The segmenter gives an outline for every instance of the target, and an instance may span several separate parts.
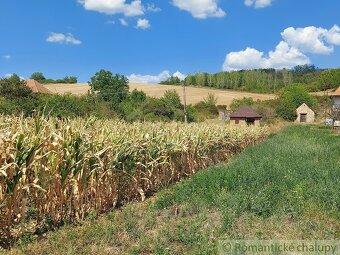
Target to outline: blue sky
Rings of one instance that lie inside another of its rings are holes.
[[[217,72],[224,70],[231,70],[272,67],[277,68],[289,68],[297,64],[312,63],[321,68],[332,67],[340,67],[340,0],[171,0],[36,0],[32,1],[14,0],[0,0],[0,77],[14,72],[27,79],[35,71],[43,72],[48,78],[60,78],[66,76],[77,76],[81,82],[87,82],[100,68],[127,75],[132,81],[154,83],[175,73],[179,76],[194,73],[198,71]]]

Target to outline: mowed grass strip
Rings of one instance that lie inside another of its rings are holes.
[[[218,207],[224,210],[228,210],[237,216],[245,212],[253,213],[259,216],[268,217],[275,215],[288,215],[294,218],[299,217],[304,214],[309,207],[318,207],[318,209],[336,213],[340,208],[340,191],[339,187],[340,179],[340,137],[332,134],[327,130],[316,127],[295,126],[287,129],[283,132],[273,136],[265,142],[248,149],[229,164],[213,168],[209,171],[199,174],[168,191],[162,193],[156,203],[156,208],[165,208],[178,203],[189,202],[197,206]]]
[[[228,163],[214,167],[199,173],[193,177],[159,193],[156,197],[144,203],[136,203],[112,212],[97,220],[90,218],[80,226],[67,226],[38,242],[34,236],[25,236],[9,254],[216,254],[216,243],[219,238],[246,239],[340,239],[340,219],[340,137],[329,130],[315,126],[292,126],[277,134],[273,135],[266,141],[247,149]]]

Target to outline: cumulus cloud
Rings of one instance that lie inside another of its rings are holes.
[[[305,52],[320,54],[331,54],[334,50],[334,45],[340,45],[340,30],[339,26],[335,25],[329,30],[323,28],[311,26],[303,28],[296,28],[290,27],[284,30],[281,34],[284,40],[291,45]]]
[[[177,7],[182,10],[189,12],[195,18],[201,19],[205,19],[211,17],[223,17],[227,14],[217,5],[218,0],[172,0],[173,5]]]
[[[52,32],[45,41],[52,43],[69,44],[80,45],[81,43],[81,41],[77,39],[70,33],[66,34],[60,33],[56,33]]]
[[[144,13],[144,9],[142,5],[140,0],[136,0],[132,1],[129,5],[125,0],[78,0],[79,3],[83,5],[86,10],[96,11],[101,13],[110,14],[108,15],[117,14],[123,14],[126,16],[136,16],[143,15]]]
[[[255,8],[264,8],[270,6],[272,4],[273,0],[245,0],[245,5],[250,6],[255,6]]]
[[[268,62],[266,66],[269,68],[281,69],[284,68],[290,68],[299,65],[309,64],[311,60],[298,49],[289,45],[289,44],[283,41],[281,41],[276,47],[275,51],[270,51],[269,54]]]
[[[171,76],[170,72],[166,70],[157,75],[147,75],[135,74],[131,74],[128,78],[131,83],[135,83],[152,84],[157,84],[161,82],[162,81],[166,80],[171,77]],[[174,76],[175,76],[183,80],[186,76],[178,71],[171,75]]]
[[[235,52],[231,52],[227,55],[223,66],[223,70],[225,71],[243,69],[248,69],[263,68],[264,66],[264,56],[263,58],[264,53],[257,50],[253,48],[247,48],[243,51]]]
[[[11,59],[11,56],[9,55],[4,55],[3,58],[7,60]]]
[[[282,69],[283,68],[291,68],[297,65],[310,64],[310,59],[304,53],[324,54],[331,54],[334,50],[334,46],[340,46],[340,27],[336,25],[329,30],[322,28],[311,27],[299,28],[293,28],[291,27],[286,29],[281,33],[283,40],[276,47],[274,51],[271,51],[267,54],[256,49],[248,47],[244,50],[236,52],[227,53],[223,66],[223,70],[227,71],[245,69],[270,68]]]
[[[326,34],[325,36],[328,42],[328,43],[333,44],[339,46],[340,44],[340,27],[336,25],[334,25]]]
[[[143,29],[143,30],[147,29],[151,27],[149,20],[145,19],[138,19],[136,28]]]
[[[223,71],[228,71],[246,69],[271,68],[281,69],[284,68],[289,68],[293,67],[297,65],[309,64],[310,62],[309,58],[297,49],[297,48],[289,46],[286,42],[282,41],[276,46],[275,51],[270,51],[267,57],[264,53],[252,48],[248,48],[244,51],[234,52],[227,54],[223,67]]]
[[[126,16],[140,16],[145,14],[145,12],[157,12],[161,10],[161,9],[157,7],[153,4],[150,4],[146,7],[143,6],[141,0],[134,0],[129,3],[125,0],[77,0],[87,10],[95,11],[106,14],[110,15],[117,14],[122,14]]]

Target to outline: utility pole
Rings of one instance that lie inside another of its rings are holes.
[[[187,111],[186,92],[185,79],[183,82],[183,94],[184,110],[184,119],[185,123],[188,123],[188,116]]]
[[[277,77],[277,73],[275,72],[277,72],[275,68],[274,82],[274,93],[276,96],[276,87]]]
[[[324,110],[324,116],[326,122],[327,116],[327,106],[326,91],[326,86],[324,86],[324,103],[325,101]],[[328,92],[327,95],[328,97]]]

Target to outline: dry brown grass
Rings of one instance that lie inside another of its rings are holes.
[[[265,100],[274,99],[276,95],[270,94],[264,94],[244,92],[228,90],[220,90],[216,89],[204,88],[187,87],[187,104],[194,104],[199,102],[203,100],[210,93],[214,94],[218,100],[217,104],[224,105],[230,105],[234,99],[241,99],[244,97],[250,97],[255,100]],[[162,85],[150,84],[142,84],[130,83],[130,91],[135,89],[144,91],[147,95],[158,98],[162,97],[165,91],[172,89],[176,90],[179,94],[183,101],[183,88],[179,86]],[[54,93],[64,94],[65,93],[71,93],[77,95],[85,95],[90,88],[87,84],[46,84],[45,87]]]

